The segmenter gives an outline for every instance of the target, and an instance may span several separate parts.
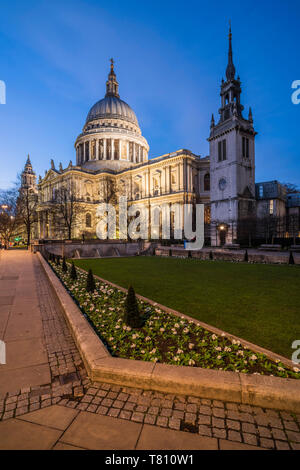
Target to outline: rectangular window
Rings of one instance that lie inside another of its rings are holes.
[[[259,188],[259,197],[262,198],[263,198],[264,192],[264,190],[263,185],[260,185]]]
[[[249,158],[249,139],[245,137],[242,137],[242,154],[244,158]]]
[[[227,156],[226,155],[226,140],[223,140],[218,142],[218,162],[226,160]]]
[[[226,140],[223,140],[223,160],[226,160],[227,156],[226,158]]]
[[[274,213],[274,200],[270,200],[269,205],[269,211],[270,215],[273,215]]]
[[[219,162],[222,161],[222,143],[220,140],[218,143],[218,160]]]

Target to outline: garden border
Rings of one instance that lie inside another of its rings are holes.
[[[40,253],[37,253],[51,286],[61,304],[65,317],[90,377],[94,381],[101,381],[120,385],[147,389],[179,395],[180,394],[219,400],[253,405],[268,408],[300,412],[300,380],[248,374],[242,373],[155,363],[112,357],[100,339],[66,290],[64,286]],[[222,331],[198,321],[143,297],[138,297],[166,311],[192,320],[220,335]],[[279,358],[286,364],[292,362],[271,352],[226,333],[226,336],[240,340],[243,345],[247,345],[253,350],[263,352],[273,359]],[[97,278],[126,292],[125,289],[101,278]]]

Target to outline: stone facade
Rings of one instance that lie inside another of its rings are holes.
[[[90,109],[81,134],[75,140],[76,162],[74,166],[71,161],[67,168],[63,169],[60,163],[58,170],[52,160],[51,167],[38,182],[38,221],[36,231],[39,238],[79,238],[83,236],[96,237],[97,207],[101,202],[117,204],[119,196],[126,196],[129,206],[142,204],[148,208],[150,225],[156,210],[164,203],[170,204],[201,203],[205,206],[206,240],[213,246],[235,243],[241,238],[241,227],[245,226],[245,221],[257,218],[270,202],[259,197],[255,185],[255,133],[251,108],[246,120],[242,113],[244,108],[241,103],[241,80],[237,77],[232,56],[232,38],[230,30],[229,40],[228,64],[226,71],[226,82],[222,78],[221,89],[221,106],[219,110],[220,118],[216,124],[212,115],[209,138],[210,156],[202,157],[184,149],[148,160],[149,146],[141,131],[134,111],[119,96],[119,87],[112,62],[106,85],[106,95]],[[71,231],[67,229],[57,209],[62,188],[70,192],[70,187],[76,200],[77,208],[76,223],[73,222]],[[285,201],[281,198],[275,198],[272,203],[280,216],[285,210]],[[152,236],[150,228],[148,239]]]

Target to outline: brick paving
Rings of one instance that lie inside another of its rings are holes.
[[[92,383],[89,379],[60,307],[40,265],[36,259],[35,266],[36,280],[38,284],[38,295],[49,365],[51,372],[51,382],[37,387],[28,387],[15,391],[8,391],[0,396],[0,420],[5,420],[56,404],[65,407],[135,422],[149,424],[174,430],[179,430],[204,436],[270,449],[287,450],[285,449],[300,450],[300,415],[287,412],[261,408],[254,406],[169,394],[102,383]]]

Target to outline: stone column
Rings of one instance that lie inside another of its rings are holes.
[[[133,142],[133,162],[136,163],[136,157],[135,146],[135,142]]]
[[[123,159],[122,158],[122,142],[123,142],[120,138],[119,141],[119,160]]]
[[[111,160],[114,160],[114,140],[112,137],[111,142]]]
[[[103,159],[106,160],[107,158],[106,151],[107,153],[106,140],[104,137],[103,142]]]
[[[129,160],[129,143],[127,140],[126,144],[127,142],[127,160]]]
[[[85,140],[82,145],[83,145],[83,160],[85,163],[86,159],[86,147]]]
[[[96,147],[95,151],[96,151],[95,159],[98,160],[100,159],[99,150],[99,139],[96,139]]]

